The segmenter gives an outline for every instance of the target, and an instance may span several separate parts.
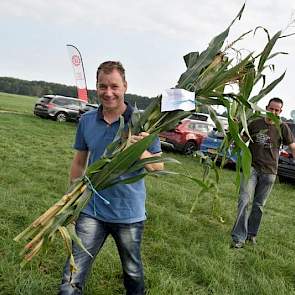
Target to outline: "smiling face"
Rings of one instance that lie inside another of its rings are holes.
[[[122,112],[125,110],[124,95],[127,89],[127,82],[123,78],[119,71],[115,69],[111,70],[113,71],[107,73],[103,71],[100,72],[97,77],[97,91],[98,97],[103,107],[103,111],[114,112]]]

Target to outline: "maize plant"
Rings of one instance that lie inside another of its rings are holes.
[[[173,128],[184,118],[191,113],[178,110],[167,112],[161,112],[161,96],[154,98],[143,113],[134,112],[128,126],[124,126],[124,120],[120,118],[120,126],[113,143],[108,146],[102,158],[98,160],[87,168],[85,175],[74,183],[66,194],[55,204],[39,217],[26,229],[16,237],[15,241],[24,240],[28,242],[21,253],[23,258],[22,266],[29,261],[60,233],[65,242],[66,247],[71,258],[71,265],[73,272],[76,267],[71,253],[73,241],[86,251],[75,232],[74,223],[83,208],[93,195],[99,195],[100,190],[119,183],[129,183],[137,181],[147,175],[160,175],[174,172],[165,171],[149,172],[143,169],[145,164],[160,162],[177,162],[171,158],[155,157],[139,160],[140,156],[155,139],[159,132]],[[180,77],[175,87],[195,92],[196,106],[206,107],[217,127],[225,136],[222,149],[226,150],[230,144],[235,143],[235,151],[238,156],[238,173],[241,169],[247,178],[249,174],[251,163],[251,154],[241,135],[242,131],[247,133],[247,121],[261,111],[257,106],[257,102],[274,88],[283,79],[284,74],[266,86],[264,70],[268,67],[265,62],[279,53],[271,54],[273,47],[278,39],[282,37],[280,31],[270,38],[262,52],[258,54],[251,53],[239,60],[228,58],[228,52],[230,48],[250,32],[245,33],[229,46],[223,47],[233,23],[242,16],[244,6],[226,30],[214,37],[205,51],[201,52],[192,52],[184,56],[184,59],[187,69]],[[213,188],[218,191],[219,176],[217,172],[215,183],[208,179],[208,168],[203,179],[190,178],[201,187],[201,194]],[[221,105],[226,108],[229,126],[229,132],[225,132],[217,118],[213,106]],[[151,134],[137,143],[130,145],[130,135],[144,131]],[[263,79],[262,87],[258,94],[252,95],[253,86]],[[228,85],[236,85],[239,90],[235,93],[225,91]],[[123,176],[140,169],[142,174],[129,178]],[[240,176],[237,172],[237,181]]]

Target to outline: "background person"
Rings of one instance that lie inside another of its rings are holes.
[[[146,195],[144,179],[131,184],[118,184],[98,192],[102,197],[109,201],[109,206],[100,198],[93,196],[86,207],[82,211],[76,222],[76,232],[84,245],[94,258],[90,257],[87,253],[74,244],[73,253],[78,271],[71,273],[68,260],[65,266],[59,294],[82,294],[86,279],[95,258],[109,234],[114,238],[121,260],[126,294],[131,295],[135,294],[139,295],[144,294],[144,277],[140,249],[145,217],[145,201]],[[99,66],[97,72],[97,93],[101,104],[98,110],[87,112],[81,117],[76,136],[74,147],[77,151],[73,160],[70,173],[70,181],[83,176],[87,165],[92,163],[101,157],[105,149],[113,140],[119,127],[119,116],[123,116],[126,124],[130,119],[133,110],[124,100],[124,95],[127,89],[127,83],[125,77],[125,70],[120,62],[106,61]],[[153,156],[160,156],[161,152],[160,143],[158,139],[142,154],[141,159]],[[149,170],[163,170],[163,163],[146,164],[145,168]],[[148,133],[141,133],[132,137],[130,142],[134,143],[148,135]]]
[[[253,141],[250,141],[249,146],[252,156],[252,165],[249,180],[242,179],[240,189],[237,217],[231,233],[232,239],[232,247],[238,248],[242,248],[247,240],[255,244],[263,213],[263,208],[274,184],[276,177],[278,166],[279,151],[281,144],[289,145],[295,160],[295,145],[293,135],[286,123],[281,123],[281,138],[277,128],[271,120],[267,118],[259,118],[250,123],[248,127],[249,133]],[[266,110],[272,113],[278,117],[282,111],[283,101],[279,98],[272,98],[267,105]],[[250,200],[253,196],[252,209],[248,216],[248,208]]]

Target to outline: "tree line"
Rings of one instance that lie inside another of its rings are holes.
[[[77,97],[77,88],[74,86],[70,86],[62,84],[42,81],[31,81],[14,78],[8,77],[0,77],[0,92],[23,95],[41,97],[41,96],[50,94],[55,95],[59,95],[73,97]],[[150,98],[146,96],[141,96],[133,94],[126,94],[125,97],[126,101],[130,103],[133,107],[136,103],[136,106],[140,109],[145,109],[150,102]],[[89,103],[96,103],[97,99],[96,90],[88,90]]]

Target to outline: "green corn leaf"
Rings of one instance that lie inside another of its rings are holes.
[[[277,53],[270,54],[268,58],[266,59],[269,60],[273,58],[278,55],[287,55],[290,53],[286,52],[275,52]]]
[[[189,84],[193,83],[195,79],[200,73],[200,72],[210,64],[214,58],[220,51],[223,45],[225,40],[228,36],[230,28],[236,20],[241,18],[243,11],[246,5],[244,4],[238,14],[231,23],[226,30],[221,33],[212,39],[212,40],[209,44],[208,48],[204,51],[198,56],[196,53],[192,55],[194,62],[187,62],[187,57],[185,60],[186,64],[191,65],[181,76],[176,87],[185,89]]]
[[[111,159],[107,158],[102,158],[98,160],[93,163],[92,165],[88,166],[86,173],[86,175],[91,176],[89,175],[94,174],[100,171],[107,163],[111,162]]]
[[[215,97],[223,93],[225,86],[226,83],[222,81],[217,80],[220,76],[227,72],[227,64],[223,65],[219,70],[209,72],[204,78],[202,73],[194,84],[194,90],[197,94],[198,95],[203,96],[201,95],[208,96],[215,96]],[[211,83],[216,80],[215,84]],[[234,75],[237,76],[237,74]]]
[[[170,175],[179,175],[179,173],[174,171],[162,170],[155,170],[157,171],[153,171],[149,172],[149,176],[157,177],[161,176]]]
[[[218,185],[219,183],[220,177],[219,172],[217,168],[215,162],[213,165],[213,170],[215,174],[215,180]]]
[[[276,42],[279,38],[281,35],[281,31],[278,31],[270,40],[265,47],[261,54],[258,66],[258,72],[262,72],[263,68],[264,65],[269,56],[272,49]]]
[[[78,200],[76,200],[75,204],[74,211],[72,214],[72,218],[69,219],[69,223],[75,221],[78,217],[82,209],[86,206],[92,195],[92,191],[90,189],[86,189],[83,193]]]
[[[156,116],[160,113],[161,97],[162,96],[158,96],[154,98],[152,98],[150,103],[143,113],[141,115],[139,119],[132,128],[133,134],[137,134],[143,131],[146,131],[149,127],[149,123],[148,123],[151,118]]]
[[[93,257],[93,255],[86,249],[81,240],[77,235],[76,233],[75,226],[73,223],[69,223],[66,228],[68,232],[68,234],[71,240],[75,242],[77,246],[78,246],[84,251],[91,257]]]
[[[135,176],[128,177],[123,179],[119,179],[109,184],[106,188],[120,183],[126,184],[130,184],[138,181],[142,179],[146,176],[156,176],[173,175],[178,175],[179,173],[171,171],[163,170],[157,170],[153,171],[145,171]]]
[[[251,138],[251,137],[249,133],[247,119],[245,108],[243,105],[240,110],[240,120],[244,129],[244,130],[247,135],[250,140]]]
[[[202,91],[199,91],[200,94],[205,93],[208,91],[211,91],[217,87],[221,87],[219,86],[222,85],[239,77],[239,72],[245,68],[245,67],[249,62],[249,61],[252,57],[252,53],[249,53],[243,60],[233,67],[227,70],[228,71],[217,72],[215,78],[210,81]]]
[[[193,204],[192,205],[191,209],[190,210],[190,214],[192,214],[199,200],[199,197],[208,191],[208,188],[202,188],[200,192],[198,194]]]
[[[119,179],[115,180],[104,187],[105,188],[107,188],[117,184],[130,184],[138,181],[142,179],[150,173],[148,172],[142,172],[142,173],[135,175],[137,176],[128,177],[123,179]]]
[[[224,103],[218,98],[218,99],[210,97],[210,96],[214,96],[214,93],[211,93],[213,94],[208,97],[197,95],[196,98],[197,103],[199,103],[203,105],[223,105],[224,107]]]
[[[241,165],[242,167],[241,160],[242,162],[241,157],[241,155],[239,154],[237,154],[236,169],[236,177],[235,181],[236,187],[236,193],[238,193],[240,185],[241,179],[241,173],[240,175],[241,169]]]
[[[208,190],[209,188],[209,187],[206,183],[206,182],[194,177],[189,176],[181,173],[179,173],[179,175],[187,178],[198,184],[201,188]]]
[[[196,63],[200,55],[199,52],[191,52],[189,53],[183,57],[187,68],[189,68],[193,67]]]
[[[127,173],[131,173],[143,168],[146,164],[161,163],[171,163],[180,164],[182,163],[177,160],[169,157],[162,158],[164,157],[156,156],[155,157],[151,157],[143,159],[141,159],[135,162],[126,172]]]
[[[213,121],[215,124],[218,131],[222,132],[223,135],[225,135],[225,131],[223,127],[223,126],[220,121],[217,117],[216,111],[210,106],[207,107],[207,108],[209,112],[210,116],[210,117]]]
[[[254,85],[255,75],[255,66],[253,61],[250,61],[246,66],[246,73],[243,77],[241,81],[239,86],[240,88],[240,94],[243,100],[247,101],[250,95]]]
[[[156,136],[155,134],[152,134],[134,144],[131,145],[126,149],[114,157],[111,162],[106,165],[100,172],[92,176],[91,180],[95,186],[96,189],[98,190],[106,184],[110,183],[118,177],[126,172],[130,166],[132,166],[134,162],[138,160],[141,155],[151,144],[155,140]]]
[[[56,215],[52,221],[54,221],[53,222],[49,229],[43,234],[45,235],[49,234],[49,236],[54,234],[58,229],[60,225],[68,224],[66,223],[67,219],[73,214],[74,210],[74,209],[72,206],[66,209],[60,214]]]
[[[258,95],[257,95],[251,98],[250,97],[250,102],[257,103],[259,101],[266,95],[276,87],[278,83],[280,83],[284,77],[285,75],[285,71],[282,75],[271,83],[265,88],[259,91]]]
[[[69,234],[67,228],[63,226],[59,226],[58,229],[58,230],[60,233],[65,243],[65,246],[67,251],[70,256],[72,252],[72,242]]]
[[[66,227],[62,226],[61,225],[58,229],[65,243],[66,249],[70,258],[70,268],[71,272],[73,272],[77,271],[77,266],[76,266],[72,252],[72,241],[68,231]]]
[[[233,121],[231,117],[229,117],[229,128],[232,136],[236,145],[236,146],[240,148],[242,152],[242,165],[243,173],[247,179],[248,179],[250,175],[250,171],[252,159],[251,153],[249,149],[242,139],[241,138],[239,134],[239,130],[237,124]]]
[[[192,112],[176,111],[172,111],[174,112],[170,112],[169,116],[167,116],[166,121],[161,124],[157,126],[155,126],[151,129],[148,130],[148,132],[153,133],[159,133],[165,131],[174,129],[179,123],[182,119],[186,118]]]

